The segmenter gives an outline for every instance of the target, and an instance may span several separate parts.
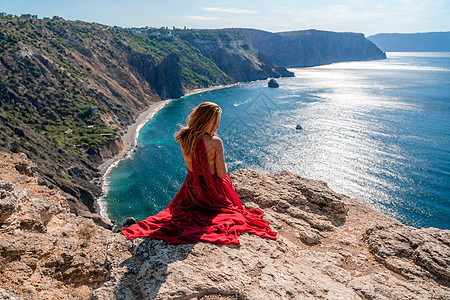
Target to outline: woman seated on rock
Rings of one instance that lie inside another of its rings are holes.
[[[184,244],[202,241],[220,244],[228,244],[240,246],[238,238],[242,232],[252,233],[265,238],[276,239],[276,233],[271,230],[267,221],[263,219],[263,212],[259,209],[246,209],[242,204],[232,185],[225,161],[222,140],[215,134],[218,128],[222,110],[217,104],[209,102],[203,102],[192,111],[188,118],[188,124],[175,134],[175,139],[180,142],[181,148],[188,171],[185,181],[171,203],[161,212],[127,228],[122,228],[121,232],[129,239],[140,237],[148,237],[165,240],[168,244]]]

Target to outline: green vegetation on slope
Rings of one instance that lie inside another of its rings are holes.
[[[134,33],[131,29],[120,29],[124,36],[129,42],[130,47],[140,52],[153,55],[158,61],[162,61],[165,57],[174,52],[179,55],[182,67],[182,77],[184,85],[188,89],[198,88],[230,83],[235,81],[216,66],[211,60],[206,57],[197,49],[187,44],[176,36],[163,36],[145,32],[138,34]]]
[[[129,29],[79,21],[51,20],[39,20],[11,17],[0,17],[0,147],[15,152],[23,152],[40,165],[43,176],[52,184],[60,185],[58,178],[67,179],[91,191],[96,189],[91,182],[99,175],[95,166],[120,151],[121,146],[120,135],[134,119],[152,103],[164,98],[179,97],[187,90],[205,87],[266,78],[270,76],[280,76],[279,67],[258,58],[257,51],[244,41],[243,35],[237,31],[191,30],[160,28]],[[76,197],[86,197],[72,187],[66,189]]]
[[[113,140],[130,123],[137,113],[159,98],[150,84],[137,75],[136,71],[130,68],[127,55],[131,52],[149,54],[154,57],[156,65],[172,52],[179,53],[184,87],[190,89],[234,82],[233,80],[196,49],[174,37],[138,34],[129,29],[110,27],[94,23],[47,20],[35,20],[18,18],[1,17],[0,24],[0,116],[6,128],[12,128],[19,125],[47,138],[50,143],[80,155],[90,149],[104,145]],[[7,148],[12,139],[6,134],[1,134],[2,146]],[[28,151],[14,148],[18,151]]]

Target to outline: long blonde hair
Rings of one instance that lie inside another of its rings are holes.
[[[187,118],[187,126],[183,127],[177,132],[175,134],[175,140],[180,143],[183,150],[183,154],[187,156],[192,152],[197,142],[198,138],[202,136],[206,132],[206,128],[210,122],[214,122],[214,126],[216,126],[219,120],[219,116],[222,111],[220,107],[216,104],[211,102],[204,102],[194,108],[190,115]]]

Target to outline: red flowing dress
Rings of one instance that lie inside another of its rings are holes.
[[[259,209],[246,209],[233,188],[229,174],[221,180],[216,174],[212,175],[209,167],[206,148],[201,136],[196,144],[192,158],[192,164],[193,172],[189,171],[183,184],[172,202],[162,211],[155,216],[151,216],[127,228],[122,228],[121,232],[129,239],[140,237],[148,237],[163,240],[170,244],[186,244],[201,241],[219,244],[240,245],[238,238],[244,231],[262,237],[276,240],[277,233],[272,231],[267,221],[263,219],[263,211]],[[203,174],[199,174],[199,165]]]

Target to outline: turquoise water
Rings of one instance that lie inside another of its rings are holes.
[[[213,101],[224,109],[218,133],[223,139],[229,172],[246,167],[265,173],[274,173],[287,170],[305,177],[323,180],[336,191],[361,200],[411,226],[450,229],[450,53],[388,53],[388,59],[380,61],[341,63],[311,68],[293,69],[297,77],[279,79],[280,89],[268,89],[266,81],[253,82],[188,96],[172,101],[144,126],[140,133],[137,151],[128,159],[120,162],[111,174],[109,191],[106,197],[109,217],[121,221],[130,216],[140,220],[161,211],[175,196],[187,173],[179,146],[174,140],[173,135],[194,107],[204,101]],[[302,130],[295,130],[298,123]]]

